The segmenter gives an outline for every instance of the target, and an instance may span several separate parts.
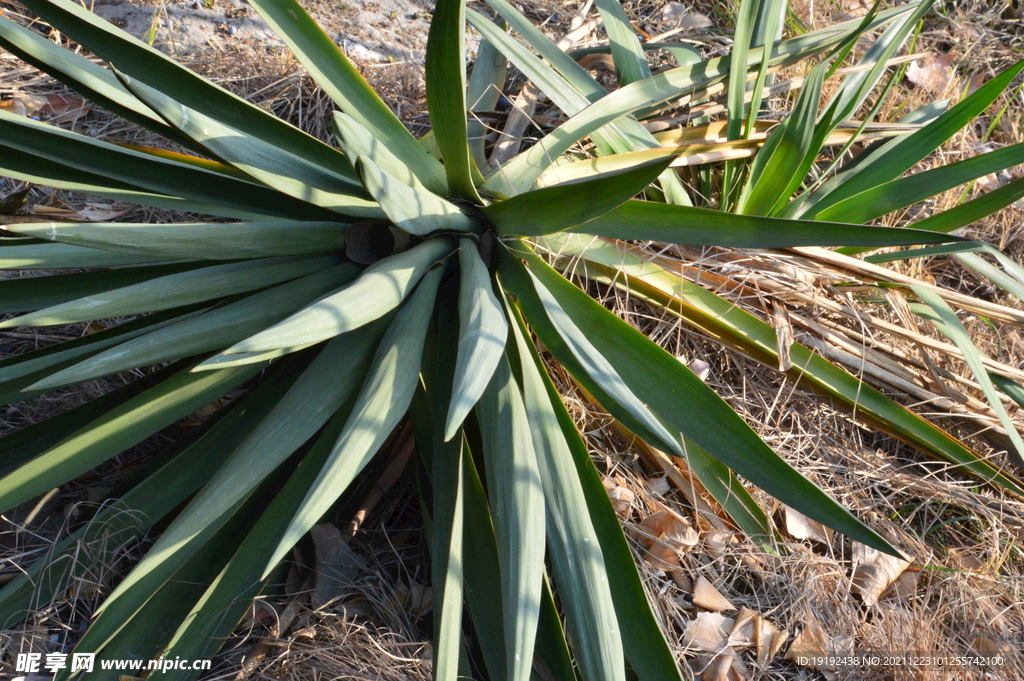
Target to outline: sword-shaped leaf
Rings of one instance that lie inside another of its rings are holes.
[[[432,57],[426,62],[425,75],[427,103],[433,132],[444,163],[448,186],[445,194],[454,194],[478,203],[480,199],[473,181],[467,129],[467,104],[465,100],[466,79],[465,70],[466,61],[465,0],[438,0],[435,5],[429,31],[427,50]]]
[[[535,255],[519,252],[530,264],[529,272],[552,320],[562,333],[566,317],[589,339],[606,362],[624,376],[637,377],[658,376],[661,380],[634,380],[629,387],[650,407],[714,457],[762,489],[808,516],[856,540],[893,555],[900,555],[883,537],[859,520],[770,449],[731,407],[682,363],[577,288]]]
[[[947,242],[960,239],[950,235],[916,229],[882,227],[734,214],[710,209],[670,205],[648,201],[628,201],[613,210],[570,231],[620,239],[665,241],[696,246],[707,245],[758,248],[773,248],[806,245],[831,246],[884,246]]]
[[[981,351],[975,346],[962,322],[941,296],[925,286],[911,286],[912,290],[931,308],[932,315],[919,309],[918,313],[934,322],[937,328],[953,342],[963,353],[964,359],[982,390],[988,402],[1006,431],[1014,450],[1008,450],[1007,454],[1017,466],[1024,467],[1024,443],[1016,425],[1010,418],[982,361]]]
[[[8,246],[0,250],[0,269],[79,269],[99,267],[112,268],[167,263],[169,258],[159,257],[149,257],[130,254],[117,253],[64,244],[44,243],[35,242],[27,245]]]
[[[503,355],[477,408],[484,454],[489,495],[501,566],[501,587],[504,617],[506,672],[505,677],[511,681],[526,681],[530,678],[536,641],[544,568],[545,542],[545,506],[544,491],[528,419],[519,387],[512,375],[508,360]]]
[[[552,404],[543,375],[544,368],[536,351],[527,341],[524,330],[513,320],[513,330],[521,366],[524,400],[544,489],[548,542],[562,602],[583,678],[605,681],[625,680],[622,640],[618,627],[610,626],[617,618],[602,546],[588,511],[586,500],[567,440],[567,436]],[[573,427],[571,437],[579,437]]]
[[[225,354],[257,352],[321,341],[355,329],[386,314],[397,307],[409,295],[420,279],[432,265],[449,255],[454,247],[452,241],[445,237],[428,240],[407,251],[386,258],[367,268],[355,282],[338,292],[321,299],[266,330],[225,350]]]
[[[296,308],[332,291],[352,280],[358,273],[358,268],[349,262],[269,289],[233,302],[220,305],[201,314],[178,321],[124,342],[69,367],[49,374],[43,379],[29,386],[28,390],[42,391],[107,375],[217,350],[279,321]],[[256,356],[217,355],[225,360],[211,367],[208,360],[191,371],[217,369],[267,361],[286,353],[260,353]],[[309,346],[288,349],[294,352]]]
[[[336,139],[355,170],[355,160],[361,156],[371,159],[383,171],[419,191],[432,192],[404,162],[385,145],[373,136],[371,132],[348,114],[336,111],[333,115],[334,133]],[[445,192],[443,186],[440,191]]]
[[[258,373],[262,365],[251,365],[245,367],[193,374],[185,370],[101,416],[41,455],[0,479],[0,508],[7,510],[81,474],[221,396]]]
[[[372,458],[388,435],[406,413],[419,380],[419,372],[428,325],[433,315],[435,298],[444,268],[437,267],[424,277],[406,305],[397,313],[379,345],[352,411],[326,463],[292,519],[269,563],[273,566],[326,513],[355,477]]]
[[[0,322],[0,328],[65,324],[126,316],[168,309],[235,294],[299,278],[338,264],[341,259],[333,255],[318,256],[292,256],[270,259],[252,260],[201,268],[161,277],[61,304]]]
[[[1024,142],[994,151],[877,185],[841,201],[819,212],[814,218],[821,220],[841,220],[854,223],[865,223],[897,210],[917,203],[957,186],[1020,164],[1024,162]]]
[[[344,249],[347,224],[334,222],[261,221],[242,223],[184,223],[162,224],[138,223],[23,223],[5,226],[1,229],[42,239],[107,251],[158,258],[228,260],[293,255]]]
[[[379,167],[369,157],[360,157],[356,159],[356,167],[367,189],[392,221],[400,228],[412,234],[422,236],[440,230],[473,231],[476,223],[455,205],[435,194],[409,186]]]
[[[454,436],[465,418],[485,390],[504,350],[508,331],[508,323],[493,290],[492,278],[480,256],[476,243],[470,239],[461,239],[459,252],[460,270],[458,358],[454,373],[454,383],[443,432],[445,443]]]
[[[365,327],[350,335],[328,343],[263,420],[251,429],[244,441],[234,450],[226,463],[211,476],[210,480],[160,537],[143,559],[107,599],[102,607],[114,602],[137,582],[156,570],[165,570],[170,565],[182,565],[196,547],[191,542],[254,490],[283,462],[316,433],[353,393],[362,378],[383,326],[377,323]],[[198,372],[190,375],[200,377],[223,372]],[[243,367],[232,371],[242,371],[249,367]]]
[[[602,175],[594,179],[539,189],[491,204],[483,209],[483,213],[501,235],[541,235],[554,233],[582,225],[615,209],[647,188],[668,166],[672,158],[644,163],[620,173]]]

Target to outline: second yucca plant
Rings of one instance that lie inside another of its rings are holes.
[[[82,474],[240,386],[246,393],[160,456],[25,573],[0,590],[0,626],[9,626],[66,589],[88,567],[74,558],[82,544],[101,557],[161,524],[160,538],[101,605],[74,649],[108,658],[200,658],[215,653],[294,545],[330,510],[407,414],[414,424],[433,574],[436,678],[529,679],[537,664],[559,679],[623,680],[631,667],[643,681],[680,678],[680,671],[646,599],[629,548],[580,435],[560,400],[537,342],[623,426],[656,447],[682,459],[737,527],[768,550],[779,550],[775,531],[736,474],[810,517],[883,551],[896,550],[781,459],[694,373],[552,268],[571,257],[579,275],[630,287],[656,305],[682,305],[689,320],[755,357],[779,351],[767,324],[705,290],[653,270],[626,240],[763,248],[809,245],[859,248],[954,241],[946,233],[1005,206],[1021,194],[1018,182],[905,230],[862,224],[956,185],[1023,161],[1020,145],[907,178],[902,175],[989,106],[1023,67],[1017,64],[947,111],[928,107],[895,126],[853,121],[929,4],[922,1],[787,40],[780,40],[786,2],[743,0],[732,55],[652,74],[644,49],[659,47],[640,43],[617,0],[598,0],[621,85],[610,93],[504,0],[487,2],[525,43],[458,0],[438,1],[428,43],[426,79],[432,134],[416,140],[295,0],[250,0],[335,103],[336,149],[236,97],[68,0],[21,0],[27,8],[107,64],[98,64],[0,16],[0,44],[107,109],[160,134],[193,153],[114,145],[0,111],[0,174],[115,200],[212,216],[202,223],[14,224],[0,243],[0,268],[89,271],[0,281],[1,328],[134,318],[97,333],[0,362],[0,398],[6,404],[133,368],[162,367],[118,391],[0,440],[0,508],[8,510]],[[789,351],[802,377],[902,439],[1019,493],[1022,484],[942,431],[797,344]],[[505,165],[492,169],[479,125],[466,112],[492,110],[511,62],[569,118]],[[776,124],[759,120],[765,85],[776,68],[813,58],[791,112]],[[641,122],[707,99],[720,83],[729,87],[724,122],[651,134]],[[822,111],[821,92],[862,36],[879,35]],[[818,162],[824,146],[876,140],[855,161],[826,171]],[[468,85],[465,70],[466,20],[483,36]],[[728,161],[695,167],[697,151]],[[197,672],[172,669],[154,676],[192,678]]]

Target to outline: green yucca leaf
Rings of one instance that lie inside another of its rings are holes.
[[[199,311],[186,308],[186,310],[174,310],[150,315],[79,338],[30,352],[6,358],[0,364],[0,394],[16,379],[31,375],[79,358],[94,354],[119,343],[127,341],[199,313]],[[35,381],[31,381],[21,386],[23,389]]]
[[[309,73],[342,110],[372,132],[373,136],[404,162],[431,191],[442,194],[446,193],[445,171],[442,165],[426,152],[359,73],[357,69],[333,41],[295,0],[253,0],[252,5],[282,39],[286,42]]]
[[[561,256],[580,259],[595,266],[595,271],[582,270],[590,277],[619,286],[678,315],[711,334],[726,346],[738,349],[769,366],[777,367],[779,355],[778,338],[772,326],[731,302],[669,272],[616,244],[575,235],[567,235],[548,238]],[[992,465],[955,438],[799,343],[794,343],[789,351],[793,367],[789,372],[792,376],[831,396],[859,419],[894,436],[923,451],[952,464],[981,480],[999,485],[1017,495],[1024,495],[1024,483],[1013,475]],[[574,262],[577,269],[584,268],[584,263]]]
[[[110,270],[71,274],[63,274],[0,280],[0,313],[24,312],[49,307],[82,297],[186,271],[203,265],[196,263],[180,264]],[[0,368],[0,382],[4,372]]]
[[[132,254],[123,254],[64,244],[42,243],[35,241],[33,243],[6,247],[0,250],[0,269],[51,269],[112,268],[167,263],[170,259],[163,257],[149,257]]]
[[[444,163],[448,188],[446,192],[479,203],[480,199],[473,179],[472,164],[468,141],[465,61],[466,63],[465,0],[438,0],[435,5],[430,27],[427,48],[432,58],[427,62],[425,70],[426,94],[430,118],[437,145]]]
[[[948,233],[982,219],[1024,198],[1024,176],[984,194],[972,200],[928,217],[915,223],[918,228],[932,231]]]
[[[834,220],[840,218],[845,222],[864,223],[904,207],[912,205],[962,184],[999,171],[1024,163],[1024,142],[954,163],[942,166],[888,182],[878,184],[860,193],[838,202],[818,213],[814,218],[822,220]]]
[[[333,291],[355,278],[359,270],[350,263],[345,263],[237,300],[232,299],[201,313],[162,326],[136,338],[126,339],[119,344],[64,369],[52,373],[42,380],[29,386],[29,390],[47,390],[119,372],[221,349],[226,344],[245,339],[255,332],[279,321],[295,309]],[[257,356],[219,355],[226,361],[216,362],[207,361],[195,367],[191,371],[219,369],[271,360],[286,353],[257,353]],[[293,352],[309,346],[288,349]]]
[[[883,155],[872,155],[861,163],[859,172],[820,198],[804,217],[815,218],[828,208],[882,183],[894,180],[936,149],[986,109],[1009,85],[1024,66],[1023,60],[993,78],[959,103],[922,128],[906,136],[897,147]]]
[[[481,257],[476,243],[466,238],[460,240],[459,258],[460,268],[458,359],[454,369],[453,385],[443,432],[446,443],[454,436],[468,413],[477,402],[489,383],[506,345],[508,325],[500,304],[492,291],[491,277]]]
[[[360,156],[368,158],[382,171],[408,185],[419,192],[427,192],[431,191],[404,162],[376,138],[370,131],[349,115],[342,112],[334,112],[333,121],[335,137],[355,172],[355,161]]]
[[[366,371],[368,362],[387,320],[382,320],[326,344],[309,366],[299,365],[302,371],[298,380],[278,398],[272,410],[257,424],[248,431],[246,439],[236,446],[227,462],[211,476],[210,480],[160,537],[144,558],[108,598],[103,607],[148,574],[170,564],[182,565],[195,545],[192,541],[260,485],[268,475],[319,430],[356,390]],[[202,376],[221,372],[201,372],[191,375]]]
[[[624,172],[598,176],[593,179],[539,189],[492,204],[482,210],[499,235],[543,235],[561,231],[581,225],[611,211],[643,191],[667,168],[670,159],[644,163]]]
[[[981,352],[971,340],[969,334],[956,314],[939,294],[924,286],[911,286],[914,293],[929,306],[933,313],[925,316],[935,323],[937,328],[959,348],[988,402],[1006,431],[1014,450],[1008,450],[1007,454],[1017,466],[1024,467],[1024,441],[999,398],[989,374],[983,365]],[[923,315],[919,307],[917,314]]]
[[[621,239],[651,240],[698,245],[713,245],[756,248],[773,248],[806,245],[853,245],[876,246],[906,244],[937,243],[959,238],[945,234],[914,229],[880,227],[740,215],[703,208],[674,206],[647,201],[627,201],[617,208],[570,231]]]
[[[427,327],[433,313],[435,297],[444,269],[438,266],[423,277],[407,304],[397,313],[379,345],[352,411],[324,466],[296,512],[268,564],[270,570],[330,507],[369,461],[408,408],[417,384]]]
[[[608,35],[614,63],[619,73],[620,84],[624,85],[650,77],[651,72],[646,55],[625,11],[618,0],[596,0],[596,4],[601,15],[604,27]]]
[[[346,223],[275,221],[261,221],[248,223],[182,223],[157,225],[144,223],[24,223],[5,226],[5,230],[38,238],[107,251],[160,258],[227,260],[294,255],[344,249]]]
[[[529,423],[519,388],[511,372],[507,357],[503,355],[477,408],[484,454],[488,487],[501,567],[501,588],[504,618],[506,672],[504,677],[512,681],[525,681],[530,678],[539,616],[544,564],[545,529],[544,522],[545,499]]]
[[[543,365],[517,323],[513,328],[521,369],[524,398],[546,502],[547,528],[553,566],[566,612],[567,622],[577,649],[577,659],[585,678],[606,681],[625,680],[625,671],[620,630],[608,624],[617,620],[601,545],[588,511],[586,500],[563,429],[552,406],[542,374]]]
[[[439,230],[474,231],[476,226],[474,221],[454,204],[434,194],[416,189],[406,184],[379,167],[369,157],[358,157],[355,161],[357,171],[371,194],[379,203],[384,212],[397,226],[411,234],[423,236]]]
[[[423,242],[408,251],[385,258],[366,269],[356,281],[344,288],[302,309],[281,322],[225,350],[225,354],[257,352],[318,342],[354,330],[383,316],[401,304],[428,270],[451,253],[454,247],[452,240],[446,237],[437,237]]]
[[[160,158],[141,152],[99,141],[0,110],[0,135],[7,146],[103,177],[108,178],[155,193],[171,195],[248,212],[257,212],[289,218],[298,217],[324,219],[323,215],[332,213],[303,201],[269,190],[265,187],[191,165]]]
[[[497,106],[508,74],[508,60],[484,37],[479,43],[477,54],[467,88],[466,101],[470,111],[493,111]],[[489,168],[485,147],[486,126],[476,116],[472,116],[467,125],[467,135],[471,153],[479,171],[484,172]]]
[[[112,73],[82,55],[74,53],[5,17],[0,16],[0,45],[23,60],[50,74],[79,93],[108,110],[196,151],[205,152],[189,139],[169,126],[150,109],[128,93]]]
[[[280,540],[292,516],[305,496],[327,458],[344,422],[340,415],[336,415],[327,424],[298,466],[246,534],[238,549],[196,603],[182,625],[178,627],[163,653],[165,659],[201,659],[211,656],[220,648],[222,640],[230,635],[250,607],[250,601],[259,594],[268,582],[267,548]],[[184,681],[196,678],[200,670],[180,669],[156,672],[151,677]]]
[[[343,162],[343,156],[336,150],[273,115],[199,76],[167,56],[69,0],[27,0],[23,5],[64,34],[75,36],[76,42],[133,78],[152,87],[159,87],[161,92],[183,105],[237,128],[243,132],[329,169],[337,169]]]
[[[174,308],[239,293],[298,278],[339,264],[340,259],[335,255],[290,256],[265,260],[253,260],[212,266],[169,275],[61,304],[0,322],[0,328],[55,325],[119,317]]]
[[[264,216],[257,212],[156,193],[146,192],[135,186],[108,178],[104,175],[86,172],[40,156],[28,153],[0,144],[0,174],[23,181],[139,205],[247,220],[257,220]],[[275,209],[266,215],[274,217],[303,216],[312,217],[305,206],[288,197],[284,204],[293,202],[298,206],[297,211],[280,213]],[[337,219],[337,213],[316,207],[307,207],[320,212],[319,219]]]
[[[36,458],[0,479],[0,508],[9,509],[42,493],[88,470],[219,397],[258,373],[260,365],[191,375],[186,369],[102,415]]]

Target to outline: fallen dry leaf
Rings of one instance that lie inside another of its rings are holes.
[[[412,580],[409,585],[401,582],[396,586],[392,596],[393,605],[406,612],[416,620],[430,613],[433,608],[433,601],[432,588],[424,586]]]
[[[693,602],[696,606],[705,610],[719,612],[727,610],[736,610],[735,606],[730,602],[703,576],[698,576],[694,584],[693,597]]]
[[[728,643],[729,634],[732,630],[735,623],[735,619],[725,617],[716,612],[701,612],[687,626],[683,635],[682,642],[685,647],[712,653],[720,652]]]
[[[48,115],[48,120],[52,123],[59,124],[71,122],[87,114],[91,109],[91,104],[79,97],[59,95],[47,96],[45,105],[40,109],[39,113]]]
[[[613,507],[618,514],[625,517],[629,515],[636,496],[634,492],[628,488],[620,485],[612,488],[607,491]]]
[[[784,506],[785,531],[795,539],[804,540],[808,539],[826,545],[831,543],[832,531],[820,523],[809,518],[788,506]]]
[[[667,495],[671,488],[669,481],[666,477],[662,476],[657,477],[647,478],[645,481],[645,486],[650,493],[662,496]]]
[[[853,551],[853,559],[855,566],[852,579],[852,589],[861,596],[865,604],[869,606],[875,605],[882,594],[910,565],[908,561],[886,554],[858,542],[854,542]]]
[[[36,114],[48,103],[46,98],[38,96],[19,94],[10,98],[0,101],[0,109],[15,115],[30,117]]]
[[[705,29],[711,27],[712,23],[709,17],[705,15],[691,10],[681,3],[677,2],[669,2],[662,8],[662,22],[688,31],[695,31]]]
[[[655,568],[667,571],[678,569],[678,553],[691,550],[698,542],[699,536],[684,518],[670,509],[664,508],[640,522],[641,535],[640,540],[647,550],[645,558]]]
[[[829,664],[817,664],[818,660],[814,658],[845,656],[853,655],[854,649],[854,640],[852,636],[841,636],[833,637],[826,634],[813,611],[809,608],[805,608],[804,626],[800,633],[794,640],[786,654],[785,659],[810,669],[819,671],[831,681],[835,678],[836,667]]]
[[[743,681],[744,677],[736,667],[738,660],[730,650],[726,649],[712,660],[705,668],[701,675],[701,681]]]
[[[911,83],[935,95],[941,96],[947,92],[956,81],[955,71],[952,67],[955,58],[950,54],[943,54],[911,62],[906,72],[907,78]]]

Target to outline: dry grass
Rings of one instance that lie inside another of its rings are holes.
[[[594,290],[609,306],[685,362],[703,361],[711,368],[707,381],[787,460],[903,548],[914,561],[900,589],[868,607],[851,591],[851,545],[838,536],[826,545],[790,540],[785,557],[765,556],[740,538],[705,530],[695,548],[680,555],[680,571],[674,578],[644,561],[639,524],[665,503],[700,525],[692,504],[677,488],[660,481],[669,477],[664,467],[625,440],[621,431],[553,367],[568,406],[585,434],[594,460],[605,477],[633,491],[636,497],[622,519],[634,545],[648,591],[673,646],[699,676],[707,656],[682,649],[682,636],[696,612],[686,586],[702,575],[736,606],[751,608],[789,632],[799,632],[813,615],[831,637],[854,636],[859,650],[965,655],[978,646],[978,638],[1024,644],[1024,502],[971,482],[888,438],[865,428],[774,370],[716,345],[675,318],[614,290]],[[316,608],[301,587],[288,593],[295,618],[284,629],[258,618],[228,642],[209,678],[302,679],[429,679],[429,616],[392,597],[397,587],[427,581],[415,499],[407,477],[391,491],[352,545],[371,565],[345,598]],[[805,342],[824,337],[827,347],[871,349],[919,376],[927,375],[920,345],[905,335],[859,323],[835,307],[853,304],[888,324],[904,323],[889,304],[836,288],[842,273],[808,254],[672,250],[648,243],[647,248],[707,276],[724,276],[759,293],[735,296],[736,303],[768,320],[771,304],[832,330],[845,346],[808,324],[795,323]],[[189,65],[325,140],[330,103],[292,59],[273,49],[189,56]],[[926,26],[915,49],[952,54],[958,76],[991,75],[1012,61],[1021,43],[1020,17],[1014,18],[1006,3],[967,2],[948,6]],[[960,361],[933,351],[927,359],[942,368],[948,404],[928,406],[878,375],[864,375],[870,383],[954,429],[981,451],[993,452],[1003,443]],[[0,654],[46,648],[54,632],[81,632],[101,593],[96,589],[122,574],[142,548],[129,546],[90,586],[39,610],[21,629],[6,636]],[[5,567],[0,580],[55,538],[69,504],[87,498],[88,486],[107,486],[181,429],[176,425],[156,441],[117,459],[47,510],[48,522],[32,533],[0,532]],[[129,374],[13,405],[0,412],[0,432],[8,432],[71,408],[133,379]],[[366,65],[365,73],[414,129],[426,130],[421,75],[413,65]],[[989,131],[994,117],[982,117],[921,168],[976,153],[980,145],[1019,141],[1024,115],[1018,99]],[[949,257],[900,265],[901,272],[990,301],[1018,307]],[[976,315],[965,320],[984,350],[1008,366],[1021,367],[1024,342],[1019,327],[1001,323],[996,334]],[[1024,252],[1021,211],[1011,208],[969,230],[1019,259]],[[100,111],[93,111],[75,127],[111,140],[157,145],[163,142]],[[0,54],[0,86],[8,92],[57,93],[60,86]],[[3,355],[18,353],[83,333],[82,326],[0,333]],[[584,4],[535,1],[524,9],[552,35],[559,35]],[[709,55],[722,51],[730,15],[726,4],[694,6],[712,19],[713,31],[693,37]],[[937,671],[877,669],[852,679],[981,679],[978,669]],[[831,3],[794,3],[794,21],[815,25],[857,8],[843,0]],[[761,669],[744,654],[747,679],[821,678],[778,657]],[[904,82],[881,119],[891,121],[935,97]],[[639,28],[657,35],[661,4],[642,0],[628,7]],[[77,208],[84,199],[35,188],[31,202],[58,201]],[[922,211],[939,211],[965,198],[961,189],[927,202]],[[166,221],[180,217],[150,209],[134,209],[124,219]],[[1024,666],[1019,658],[987,679],[1024,678]],[[778,503],[755,491],[763,507],[779,518]],[[779,281],[811,300],[780,294]],[[511,100],[522,81],[512,78],[505,94]],[[900,225],[921,215],[896,215],[889,222]],[[255,649],[266,655],[250,664]],[[935,390],[925,377],[921,389]],[[555,115],[541,106],[537,115]]]

